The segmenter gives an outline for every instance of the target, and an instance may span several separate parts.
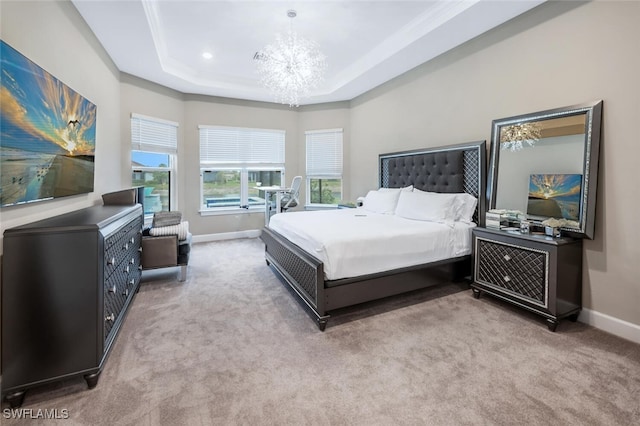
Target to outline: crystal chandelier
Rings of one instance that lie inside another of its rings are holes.
[[[310,92],[320,84],[326,67],[325,57],[318,49],[315,43],[299,36],[293,31],[292,24],[284,37],[278,34],[275,42],[266,46],[253,57],[257,62],[257,69],[262,84],[273,92],[277,102],[287,104],[291,107],[299,105],[299,99],[309,96]],[[295,10],[290,10],[286,13],[292,23],[297,14]]]
[[[524,148],[524,142],[529,146],[533,146],[541,137],[541,128],[538,122],[530,122],[501,127],[500,133],[500,141],[502,150],[518,151]]]

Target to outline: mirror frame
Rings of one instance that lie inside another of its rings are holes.
[[[585,136],[583,164],[583,177],[581,187],[580,227],[562,227],[563,234],[572,237],[594,239],[596,197],[598,174],[599,151],[601,142],[602,100],[593,102],[498,119],[492,121],[490,164],[488,174],[487,197],[488,209],[495,209],[500,147],[500,128],[504,126],[572,116],[586,113],[585,128]]]

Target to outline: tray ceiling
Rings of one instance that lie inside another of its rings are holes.
[[[546,0],[378,1],[302,1],[284,2],[272,1],[102,0],[72,0],[75,6],[112,59],[120,71],[154,82],[181,92],[271,102],[275,98],[260,85],[254,58],[255,53],[274,40],[277,33],[285,33],[291,24],[299,35],[316,42],[327,58],[328,68],[324,81],[310,97],[301,100],[301,104],[309,104],[349,100],[475,37],[540,4]],[[295,9],[299,15],[291,22],[286,15],[287,9]],[[202,52],[211,52],[212,59],[203,59]]]

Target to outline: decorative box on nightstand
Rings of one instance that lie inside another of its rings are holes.
[[[582,239],[555,238],[544,235],[530,234],[522,234],[518,232],[476,228],[473,232],[473,281],[471,285],[476,299],[484,292],[534,312],[545,317],[550,331],[555,331],[560,319],[568,317],[575,322],[581,309],[582,271]]]

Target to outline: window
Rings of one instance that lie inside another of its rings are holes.
[[[343,146],[343,129],[328,129],[330,130],[305,131],[306,139],[306,205],[317,206],[337,205],[342,198],[342,168]]]
[[[177,131],[178,123],[157,119],[136,114],[132,114],[131,121],[132,149],[131,153],[132,173],[132,186],[145,186],[143,203],[145,216],[149,216],[158,211],[168,211],[175,207],[175,185],[177,145]]]
[[[284,185],[284,172],[285,132],[281,130],[259,129],[200,125],[200,156],[201,184],[200,211],[205,212],[232,210],[236,213],[238,208],[250,209],[257,208],[263,209],[265,204],[264,193],[257,189],[261,186]]]

